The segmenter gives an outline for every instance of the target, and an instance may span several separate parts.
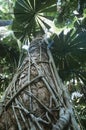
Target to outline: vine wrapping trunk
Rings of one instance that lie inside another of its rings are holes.
[[[14,76],[12,81],[9,85],[6,91],[4,96],[2,110],[0,118],[0,130],[66,130],[79,130],[78,124],[76,122],[73,111],[72,105],[71,105],[67,90],[66,89],[58,75],[53,59],[52,55],[46,44],[43,40],[43,39],[39,37],[32,41],[27,57],[24,60],[22,64],[17,70],[16,74]]]

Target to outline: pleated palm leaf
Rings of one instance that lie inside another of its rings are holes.
[[[71,30],[66,34],[65,33],[63,30],[59,35],[59,36],[56,35],[53,40],[54,40],[54,43],[51,49],[56,65],[59,70],[60,75],[63,79],[67,78],[65,77],[70,75],[67,74],[71,74],[71,73],[76,71],[81,69],[79,68],[84,65],[86,63],[85,59],[86,55],[86,31],[83,32],[82,30],[80,33],[76,30],[77,31]]]
[[[55,0],[51,1],[53,0],[43,0],[45,1],[37,0],[17,0],[15,6],[14,11],[15,19],[13,25],[13,29],[16,36],[18,38],[21,40],[22,40],[27,36],[31,37],[32,36],[36,36],[37,32],[40,32],[41,29],[41,32],[45,32],[50,28],[54,26],[53,20],[56,12],[56,2]]]

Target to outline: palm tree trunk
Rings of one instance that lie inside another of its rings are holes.
[[[36,38],[31,44],[28,55],[25,59],[22,64],[17,70],[16,74],[14,76],[12,81],[5,92],[2,103],[3,107],[1,110],[0,123],[0,130],[80,130],[77,123],[76,122],[75,117],[73,111],[72,105],[70,102],[69,96],[67,91],[61,80],[58,75],[53,59],[51,53],[49,49],[45,49],[47,48],[45,43],[44,43],[42,38]]]

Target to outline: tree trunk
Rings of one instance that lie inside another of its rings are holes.
[[[31,44],[28,55],[23,62],[21,66],[17,70],[16,74],[14,76],[12,81],[9,85],[3,97],[2,102],[0,121],[0,130],[80,130],[77,123],[76,122],[68,93],[66,89],[58,75],[51,53],[49,49],[45,49],[47,48],[42,38],[36,38]]]

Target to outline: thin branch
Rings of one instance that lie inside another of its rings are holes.
[[[29,127],[27,123],[26,119],[23,114],[21,110],[22,109],[18,109],[21,117],[24,123],[26,128],[28,129],[26,130],[29,130]],[[19,102],[15,97],[15,101],[18,107],[19,107],[18,101]]]
[[[13,101],[19,94],[20,93],[26,88],[27,88],[27,86],[35,82],[44,76],[42,75],[40,75],[36,77],[30,81],[28,81],[22,86],[23,87],[19,89],[13,96],[10,100],[10,101],[7,102],[5,107],[7,110],[9,106],[9,104],[10,106]]]
[[[18,125],[18,129],[21,130],[22,130],[21,126],[16,113],[13,103],[12,102],[12,107],[14,114],[16,120]]]
[[[37,97],[36,99],[36,95],[35,97],[31,92],[27,91],[26,92],[30,95],[28,96],[32,96],[42,107],[46,110],[48,111],[46,112],[48,112],[53,116],[49,108],[42,103]]]
[[[21,110],[23,110],[27,115],[31,117],[32,121],[35,122],[36,125],[38,126],[39,130],[43,130],[38,121],[36,117],[32,114],[25,108],[19,103],[21,108]]]
[[[62,130],[69,124],[70,118],[70,113],[68,109],[66,109],[65,113],[63,109],[65,108],[62,108],[61,110],[61,114],[59,119],[57,123],[55,124],[53,124],[53,126],[52,130]]]

